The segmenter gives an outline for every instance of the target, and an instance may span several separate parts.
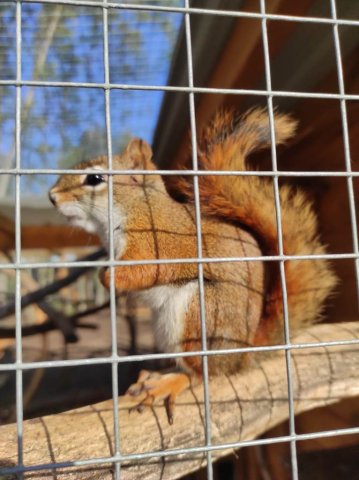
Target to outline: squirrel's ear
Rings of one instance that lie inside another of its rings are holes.
[[[150,145],[144,140],[137,138],[133,138],[128,144],[125,149],[125,154],[132,162],[134,168],[142,169],[151,170],[155,169],[155,165],[153,164],[152,159],[153,154]]]

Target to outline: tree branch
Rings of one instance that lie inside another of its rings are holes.
[[[204,466],[206,461],[206,454],[198,450],[186,455],[156,456],[156,452],[203,446],[205,442],[203,387],[201,385],[181,395],[177,403],[174,425],[168,425],[163,405],[156,406],[139,414],[135,412],[129,415],[128,408],[134,404],[126,397],[119,397],[119,415],[121,455],[155,452],[152,456],[121,461],[121,479],[128,480],[143,478],[150,480],[175,480]],[[67,478],[71,475],[78,480],[113,479],[113,464],[95,462],[82,468],[74,466],[73,461],[110,458],[114,455],[113,418],[113,405],[111,400],[98,404],[24,422],[24,455],[23,464],[27,466],[42,466],[42,478]],[[210,382],[210,399],[212,431],[211,445],[225,445],[220,449],[212,451],[213,461],[232,452],[231,443],[251,440],[288,418],[288,392],[285,357],[283,352],[260,360],[257,366],[230,377],[215,377]],[[359,367],[359,345],[340,345],[324,347],[311,347],[292,350],[294,407],[296,414],[336,402],[343,398],[359,395],[359,383],[356,378]],[[296,338],[295,343],[312,343],[320,341],[350,340],[359,338],[359,322],[342,324],[329,324],[313,326]],[[0,426],[0,463],[4,467],[16,461],[17,442],[16,425]],[[38,474],[29,472],[24,475],[25,479],[33,478]],[[63,463],[57,471],[52,463]]]
[[[48,295],[53,294],[72,283],[94,267],[75,267],[69,270],[70,273],[65,277],[37,290],[23,296],[21,300],[21,306],[24,308],[31,304],[40,302]],[[0,320],[10,315],[15,313],[15,302],[14,300],[0,307]],[[94,261],[106,255],[106,253],[104,249],[100,249],[78,260],[80,261]]]
[[[109,307],[109,302],[105,302],[105,303],[99,306],[94,307],[65,318],[68,325],[78,328],[97,329],[96,325],[87,323],[83,323],[79,324],[78,321],[82,318],[91,315]],[[31,325],[22,327],[22,336],[29,336],[47,332],[59,328],[58,324],[53,318],[49,318],[46,322],[38,325]],[[16,328],[4,328],[0,327],[0,338],[16,338]]]
[[[41,44],[41,46],[36,52],[33,69],[32,80],[39,78],[44,68],[48,55],[49,50],[58,26],[63,10],[63,5],[55,5],[49,20],[45,21],[46,34]],[[28,125],[27,122],[32,106],[33,106],[34,94],[36,87],[28,87],[26,96],[23,101],[22,110],[22,133],[24,136],[24,131]],[[10,168],[13,164],[15,156],[15,142],[13,142],[9,152],[3,160],[3,168]],[[11,175],[0,175],[0,197],[5,195],[10,181]]]

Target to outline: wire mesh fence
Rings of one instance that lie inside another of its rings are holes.
[[[352,167],[348,121],[347,101],[359,101],[359,94],[345,92],[339,26],[359,27],[359,20],[339,18],[335,0],[330,0],[330,17],[302,16],[268,13],[265,0],[260,0],[258,12],[193,7],[190,0],[185,0],[183,6],[173,6],[170,1],[163,5],[153,2],[131,4],[117,2],[78,0],[13,0],[16,10],[16,69],[14,78],[0,79],[0,86],[15,87],[15,164],[1,169],[0,176],[8,175],[15,179],[15,262],[0,263],[0,270],[11,269],[15,270],[15,308],[16,358],[14,363],[0,363],[0,372],[16,372],[16,419],[18,448],[16,466],[0,469],[1,474],[21,474],[28,472],[79,466],[96,466],[110,463],[114,465],[113,475],[116,480],[121,479],[121,465],[126,461],[138,461],[154,457],[158,458],[203,453],[206,457],[206,473],[208,480],[213,478],[213,452],[224,449],[289,441],[291,454],[291,477],[299,480],[297,458],[297,442],[307,439],[359,433],[359,427],[302,434],[296,433],[294,405],[292,351],[308,348],[359,345],[359,339],[323,341],[299,344],[291,341],[284,265],[287,261],[319,259],[338,260],[352,260],[355,264],[357,291],[359,287],[359,245],[354,181],[359,175]],[[63,87],[74,89],[86,88],[97,89],[103,93],[104,119],[108,169],[101,172],[109,175],[108,192],[109,259],[89,262],[85,261],[28,262],[23,260],[21,238],[22,215],[21,210],[21,179],[27,176],[57,174],[77,174],[89,171],[70,168],[24,168],[22,158],[22,120],[23,90],[27,87],[42,87],[48,89]],[[127,261],[115,257],[113,189],[113,176],[132,174],[131,170],[115,170],[113,162],[113,117],[111,95],[118,90],[130,91],[182,93],[188,95],[193,165],[188,171],[160,169],[156,171],[138,170],[143,175],[188,175],[193,177],[194,187],[197,240],[197,256],[193,258],[180,258]],[[24,435],[23,376],[26,370],[101,364],[111,365],[114,444],[112,455],[102,458],[90,458],[37,465],[24,465],[24,451],[27,447]],[[25,269],[68,268],[76,267],[108,267],[110,272],[110,292],[111,354],[106,356],[94,358],[29,362],[22,360],[22,273]],[[202,361],[205,421],[205,444],[187,448],[128,454],[121,453],[118,389],[119,366],[126,363],[150,360],[185,358],[198,355]],[[119,266],[172,264],[195,263],[198,269],[198,285],[201,326],[201,350],[189,352],[157,353],[122,356],[118,355],[115,268]],[[208,366],[208,358],[214,355],[230,355],[249,352],[280,351],[285,351],[288,392],[289,432],[286,436],[237,442],[230,444],[213,444],[212,437]],[[203,264],[226,262],[278,262],[283,296],[284,344],[264,346],[218,349],[208,349],[206,331],[206,310]],[[242,256],[207,258],[203,253],[201,226],[201,210],[198,178],[202,175],[234,175],[271,177],[273,181],[279,249],[278,255]],[[44,5],[63,5],[101,9],[104,81],[76,81],[29,79],[23,76],[23,46],[22,7],[34,3]],[[195,96],[199,94],[252,95],[266,100],[271,136],[271,170],[257,171],[203,171],[198,166],[196,109]],[[109,16],[113,9],[140,12],[163,12],[182,16],[186,47],[188,79],[186,86],[178,86],[112,82],[109,37]],[[351,227],[352,248],[350,252],[330,253],[319,255],[288,255],[284,254],[279,181],[283,178],[342,178],[346,180]],[[201,15],[254,19],[260,21],[264,57],[265,89],[210,88],[196,86],[193,71],[193,32],[191,28],[191,17]],[[335,100],[340,102],[345,164],[345,171],[296,171],[280,170],[278,166],[275,137],[274,99],[281,98]],[[338,84],[338,93],[326,93],[274,90],[271,79],[271,62],[267,24],[278,21],[327,25],[332,29]]]

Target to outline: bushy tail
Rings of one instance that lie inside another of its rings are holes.
[[[216,176],[199,176],[201,207],[201,212],[235,222],[248,228],[257,236],[266,255],[278,255],[278,245],[277,226],[273,183],[271,179],[259,176],[218,175]],[[223,170],[240,171],[247,170],[246,159],[251,152],[270,146],[270,130],[267,111],[262,109],[254,109],[241,116],[237,116],[232,112],[220,112],[205,130],[198,143],[198,154],[199,168],[205,170]],[[337,281],[327,260],[291,260],[285,262],[285,275],[290,323],[293,328],[298,328],[314,322],[319,318],[325,300],[332,291]],[[317,220],[310,202],[303,192],[288,186],[280,186],[281,221],[283,237],[283,250],[285,255],[324,254],[325,250],[318,237],[317,228]],[[278,319],[283,319],[283,299],[279,269],[275,267],[275,273],[270,277],[261,333],[268,339],[271,335],[271,330],[278,326]],[[295,133],[296,123],[290,116],[275,113],[275,131],[276,143],[283,143]],[[183,177],[172,178],[171,189],[190,201],[194,200],[192,177]],[[258,337],[258,342],[266,340]]]

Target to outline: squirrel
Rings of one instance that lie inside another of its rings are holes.
[[[116,291],[136,295],[156,310],[156,338],[161,349],[168,352],[196,352],[202,350],[200,306],[198,288],[198,263],[189,260],[197,258],[197,234],[193,179],[191,175],[162,176],[156,173],[151,147],[143,140],[135,138],[131,140],[122,153],[113,157],[113,169],[133,172],[113,175],[113,231],[115,260],[137,261],[132,265],[115,266],[113,273]],[[263,255],[277,256],[279,252],[273,182],[266,177],[253,175],[206,175],[198,175],[201,221],[202,257],[219,261],[203,262],[203,276],[207,349],[217,349],[268,345],[283,341],[283,296],[278,261],[254,260]],[[200,170],[214,170],[241,171],[248,170],[248,155],[272,145],[267,110],[255,108],[241,115],[233,111],[218,112],[198,140],[198,165]],[[50,200],[71,223],[92,233],[97,232],[106,248],[109,241],[108,175],[101,172],[109,168],[107,156],[101,156],[73,168],[89,171],[78,175],[63,174],[49,192]],[[291,332],[304,328],[320,319],[325,301],[332,293],[337,281],[328,260],[320,258],[284,261],[287,305]],[[312,204],[301,190],[282,184],[279,189],[283,253],[288,256],[325,254],[326,249],[319,239],[317,220]],[[182,371],[163,374],[142,371],[137,382],[129,388],[128,394],[138,399],[137,410],[141,410],[157,399],[164,399],[169,422],[173,423],[173,414],[176,397],[191,384],[192,379],[202,379],[202,359],[200,355],[187,355],[176,360]],[[209,375],[231,374],[248,364],[248,354],[208,355]],[[291,116],[274,112],[276,144],[282,144],[295,133],[296,123]],[[110,286],[110,268],[103,268],[99,277],[105,288]],[[180,259],[180,262],[140,264],[141,260],[153,260]],[[221,261],[234,257],[250,257],[251,260]],[[189,156],[180,168],[191,168]],[[143,170],[151,171],[150,175],[143,174]]]

